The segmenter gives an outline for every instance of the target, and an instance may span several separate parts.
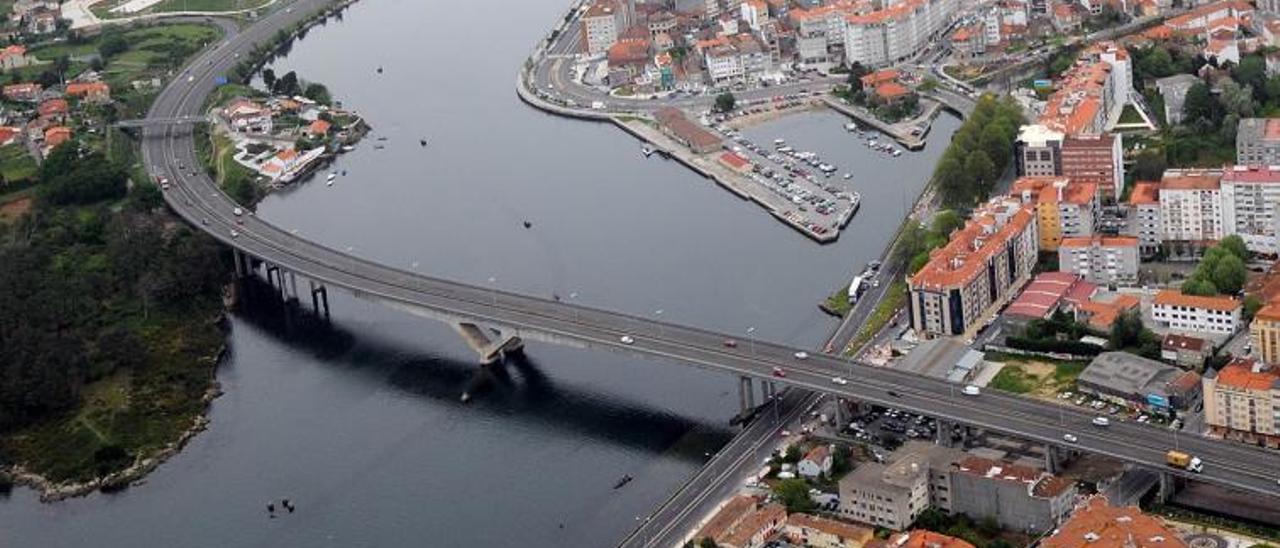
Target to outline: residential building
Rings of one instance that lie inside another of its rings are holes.
[[[818,445],[809,451],[797,464],[796,468],[799,475],[809,478],[815,478],[830,473],[833,461],[832,447],[825,445]]]
[[[1040,250],[1045,251],[1057,251],[1063,238],[1091,237],[1094,233],[1100,207],[1098,185],[1091,183],[1079,183],[1064,177],[1027,176],[1016,180],[1010,193],[1028,204],[1034,204]]]
[[[1132,63],[1126,50],[1112,42],[1099,42],[1082,51],[1074,66],[1065,73],[1057,83],[1058,89],[1049,98],[1038,123],[1068,135],[1099,135],[1117,122],[1132,93]]]
[[[1104,352],[1093,359],[1077,379],[1078,391],[1114,403],[1148,411],[1168,414],[1177,411],[1191,409],[1200,401],[1201,381],[1197,373],[1125,352]]]
[[[985,53],[986,45],[986,33],[984,32],[982,23],[976,23],[972,25],[961,27],[951,34],[950,40],[956,55],[962,58],[970,58],[979,56]]]
[[[244,98],[239,98],[230,102],[223,110],[223,115],[227,120],[232,129],[239,132],[249,132],[267,134],[272,133],[272,115],[271,110],[258,103]]]
[[[972,544],[961,539],[930,531],[922,530],[915,530],[905,534],[905,539],[900,537],[891,539],[890,545],[899,548],[975,548]]]
[[[1193,86],[1201,81],[1198,77],[1188,74],[1178,74],[1156,80],[1155,84],[1164,101],[1164,112],[1165,120],[1168,125],[1176,125],[1181,123],[1183,119],[1183,107],[1187,91]]]
[[[1241,165],[1264,166],[1271,166],[1280,165],[1280,118],[1248,118],[1239,120],[1236,137],[1237,163]]]
[[[879,527],[902,531],[916,520],[921,512],[932,505],[949,512],[953,504],[950,489],[950,469],[964,457],[961,451],[921,441],[911,441],[889,455],[885,463],[873,462],[864,463],[839,481],[840,514],[849,519]]]
[[[1086,324],[1095,331],[1102,333],[1109,333],[1114,325],[1115,320],[1122,315],[1139,311],[1141,302],[1138,298],[1132,295],[1119,294],[1109,296],[1093,295],[1087,300],[1074,306],[1073,311],[1075,320]]]
[[[1139,252],[1142,257],[1150,257],[1159,253],[1160,247],[1164,232],[1161,222],[1161,211],[1159,197],[1160,182],[1138,181],[1130,193],[1129,203],[1130,209],[1130,219],[1129,234],[1137,236],[1139,243]]]
[[[1188,548],[1188,544],[1181,540],[1177,531],[1167,526],[1159,519],[1145,514],[1136,506],[1119,508],[1109,505],[1105,497],[1095,496],[1075,511],[1072,516],[1051,535],[1040,541],[1041,548]]]
[[[1226,0],[1198,7],[1182,15],[1168,19],[1164,24],[1169,28],[1187,35],[1202,35],[1216,22],[1232,20],[1238,21],[1253,15],[1253,6],[1243,0]]]
[[[1280,364],[1280,305],[1273,301],[1256,312],[1250,326],[1250,333],[1251,343],[1255,354],[1259,356],[1263,362],[1270,364]]]
[[[721,139],[688,119],[682,111],[673,107],[665,107],[656,111],[654,115],[664,133],[699,154],[706,154],[719,149],[721,145]]]
[[[65,99],[57,98],[41,101],[37,107],[37,112],[40,117],[54,119],[61,121],[69,114],[70,110],[69,104]]]
[[[73,82],[66,85],[66,95],[73,97],[77,97],[85,101],[94,102],[101,102],[110,101],[110,90],[109,85],[103,82]]]
[[[0,69],[6,70],[10,70],[27,66],[36,61],[34,57],[27,54],[27,50],[25,46],[15,44],[6,47],[0,50]]]
[[[1214,344],[1202,338],[1170,333],[1163,337],[1161,347],[1161,359],[1175,364],[1185,368],[1199,369],[1203,366],[1205,359],[1212,354]]]
[[[1220,170],[1167,170],[1164,174],[1159,187],[1160,217],[1164,241],[1180,245],[1189,245],[1193,247],[1204,247],[1216,242],[1225,236],[1220,195],[1220,187],[1223,174]]]
[[[582,34],[588,55],[596,55],[605,54],[617,41],[624,28],[624,10],[613,0],[596,0],[590,6],[585,14],[581,17]]]
[[[722,541],[729,533],[737,525],[748,515],[756,510],[759,502],[753,497],[742,495],[738,495],[728,501],[703,525],[693,537],[694,541],[709,538],[718,542]]]
[[[1280,371],[1255,360],[1246,358],[1236,358],[1218,371],[1207,371],[1203,379],[1204,401],[1204,416],[1212,434],[1227,438],[1259,444],[1274,448],[1280,447]]]
[[[45,130],[43,138],[44,140],[43,154],[47,156],[47,154],[59,145],[68,141],[72,138],[72,129],[62,126],[55,126]]]
[[[1240,323],[1241,311],[1241,302],[1232,297],[1222,296],[1198,296],[1184,295],[1179,291],[1166,289],[1158,292],[1152,302],[1152,318],[1158,327],[1188,333],[1229,336],[1235,333]]]
[[[1069,135],[1061,143],[1061,172],[1056,174],[1069,178],[1075,182],[1097,183],[1103,196],[1119,197],[1123,194],[1125,178],[1124,174],[1122,138],[1120,134],[1103,133],[1105,134],[1091,134]]]
[[[717,541],[717,545],[727,548],[759,548],[763,547],[768,538],[784,528],[787,520],[786,508],[777,504],[771,504],[758,509],[747,515],[731,530],[722,539]]]
[[[929,41],[950,23],[956,12],[959,0],[900,0],[896,2],[886,2],[881,9],[868,12],[851,14],[844,17],[845,27],[844,45],[847,64],[857,62],[869,67],[889,65],[909,58],[919,53]]]
[[[875,539],[873,529],[834,520],[800,513],[788,515],[784,530],[784,534],[788,541],[795,545],[817,548],[862,548]]]
[[[5,99],[12,101],[25,102],[37,102],[43,89],[41,85],[37,83],[20,83],[5,85],[1,93]]]
[[[1115,236],[1111,237],[1094,236],[1088,237],[1064,238],[1058,250],[1059,271],[1073,273],[1093,283],[1108,285],[1124,285],[1136,283],[1139,265],[1138,238],[1129,236]]]
[[[316,119],[307,126],[306,132],[309,137],[316,138],[323,138],[327,136],[331,126],[330,122],[322,119]]]
[[[1021,465],[1002,462],[970,455],[960,461],[950,474],[952,498],[952,512],[977,518],[993,517],[1002,529],[1034,534],[1051,530],[1061,523],[1071,511],[1076,493],[1075,482],[1049,474],[1042,470]]]
[[[981,322],[983,314],[990,308],[1012,297],[1030,276],[1037,259],[1038,235],[1031,208],[1015,199],[1005,197],[994,199],[974,211],[972,217],[964,227],[954,232],[948,244],[933,253],[928,263],[910,279],[909,317],[913,328],[924,337],[962,335]]]
[[[841,62],[846,39],[845,28],[845,16],[853,7],[852,3],[847,1],[837,1],[825,5],[813,6],[790,10],[787,16],[795,35],[797,56],[802,63],[818,65]]]
[[[1061,174],[1061,146],[1065,136],[1062,132],[1051,129],[1045,125],[1037,124],[1021,126],[1015,145],[1015,162],[1018,176],[1056,176]]]
[[[1250,251],[1274,255],[1278,250],[1276,224],[1280,219],[1274,212],[1280,205],[1280,165],[1235,166],[1224,170],[1220,186],[1223,235],[1235,234],[1241,237]]]

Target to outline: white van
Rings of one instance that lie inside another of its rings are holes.
[[[966,385],[963,389],[963,394],[969,396],[976,396],[980,395],[980,389],[978,386],[970,384],[971,385]]]

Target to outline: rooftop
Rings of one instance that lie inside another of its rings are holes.
[[[1137,237],[1129,236],[1094,236],[1090,237],[1073,237],[1065,238],[1060,242],[1061,247],[1074,248],[1080,248],[1096,246],[1105,247],[1131,247],[1136,249],[1139,241]]]
[[[968,282],[985,270],[987,261],[1004,249],[1013,238],[1023,232],[1032,221],[1033,216],[1029,208],[1015,199],[1005,197],[994,199],[974,211],[971,219],[967,221],[964,227],[954,232],[947,245],[932,252],[928,263],[910,279],[911,287],[935,290],[957,286]]]
[[[1141,304],[1136,296],[1120,294],[1110,301],[1105,301],[1098,299],[1089,299],[1078,304],[1076,310],[1088,315],[1088,324],[1096,329],[1109,330],[1117,317],[1126,312],[1137,308]]]
[[[1206,343],[1205,339],[1171,333],[1166,335],[1162,340],[1162,349],[1174,351],[1186,350],[1196,352],[1201,351]]]
[[[1223,173],[1219,170],[1167,170],[1163,175],[1160,185],[1160,190],[1219,190]]]
[[[1094,358],[1078,378],[1079,382],[1107,388],[1116,392],[1126,394],[1169,394],[1165,387],[1179,376],[1183,372],[1175,367],[1160,362],[1124,352],[1105,352]]]
[[[1158,204],[1158,194],[1160,186],[1160,182],[1150,181],[1138,181],[1132,188],[1129,201],[1130,205],[1154,205]]]
[[[1174,548],[1186,548],[1187,544],[1178,537],[1175,531],[1167,527],[1157,518],[1144,514],[1136,507],[1117,508],[1109,505],[1104,497],[1093,497],[1086,505],[1077,509],[1070,519],[1063,523],[1054,535],[1046,538],[1040,543],[1043,548]]]
[[[793,526],[815,530],[855,542],[864,543],[872,539],[874,533],[872,529],[830,519],[799,513],[795,513],[787,516],[788,526]]]
[[[1179,290],[1164,289],[1157,293],[1153,301],[1153,305],[1172,306],[1179,306],[1191,308],[1221,311],[1231,311],[1239,309],[1241,305],[1237,299],[1227,296],[1204,296],[1184,295]]]
[[[1248,358],[1236,358],[1216,372],[1217,385],[1242,390],[1262,391],[1276,389],[1280,389],[1280,370],[1255,361]]]

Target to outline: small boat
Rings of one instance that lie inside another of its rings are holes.
[[[333,179],[330,179],[326,181],[326,186],[332,186],[334,183]]]
[[[893,156],[896,157],[901,156],[902,152],[901,150],[895,149],[892,153]]]
[[[387,141],[388,138],[385,136],[381,136],[376,139],[379,141]]]
[[[381,150],[385,148],[383,145],[375,145],[373,148],[376,150]]]
[[[343,169],[341,173],[342,176],[346,176],[347,174],[347,170]]]
[[[380,65],[379,67],[377,67],[376,71],[378,74],[382,74],[383,73],[383,69]]]
[[[775,147],[776,146],[780,146],[785,145],[786,141],[783,139],[779,138],[774,140]]]
[[[852,178],[850,173],[845,173],[843,176],[843,178],[847,180]]]
[[[335,172],[331,172],[327,177],[327,181],[331,182],[337,177],[337,173]]]
[[[845,124],[844,127],[845,130],[851,132],[857,131],[859,129],[856,123],[851,122]]]
[[[420,139],[420,146],[424,147],[427,146],[427,142],[426,139]]]
[[[524,223],[523,224],[524,228],[528,229],[531,228],[532,224],[530,221],[526,220],[522,222]]]
[[[615,489],[619,489],[624,486],[628,483],[634,479],[629,475],[625,475],[621,478],[620,478],[613,488]]]
[[[643,145],[641,149],[642,153],[646,158],[653,154],[654,148],[648,145]]]
[[[355,150],[355,146],[353,145],[345,145],[340,148],[344,152],[349,152]]]

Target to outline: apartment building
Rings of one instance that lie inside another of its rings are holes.
[[[1120,236],[1108,237],[1094,236],[1077,238],[1064,238],[1058,250],[1059,271],[1073,273],[1092,283],[1103,285],[1124,285],[1136,283],[1139,264],[1139,239],[1131,236]]]
[[[1069,178],[1074,181],[1097,183],[1104,196],[1119,197],[1124,193],[1124,176],[1122,136],[1118,134],[1105,133],[1067,136],[1061,143],[1061,170],[1058,174]]]
[[[1166,170],[1159,185],[1160,217],[1164,241],[1180,245],[1190,245],[1194,247],[1201,247],[1214,243],[1227,235],[1224,229],[1220,192],[1221,180],[1224,174],[1219,170]]]
[[[1185,295],[1177,290],[1160,290],[1155,296],[1152,302],[1152,318],[1159,327],[1187,333],[1211,335],[1233,335],[1239,327],[1241,315],[1241,302],[1234,298],[1225,296],[1199,296]]]
[[[1212,434],[1223,437],[1263,445],[1274,448],[1280,447],[1280,371],[1255,360],[1244,358],[1237,358],[1217,371],[1207,371],[1203,379],[1204,401],[1204,416]]]
[[[588,55],[605,54],[611,46],[615,44],[624,28],[625,22],[624,9],[613,0],[596,0],[588,9],[581,19],[582,31]]]
[[[1015,163],[1018,176],[1052,176],[1061,175],[1061,148],[1065,135],[1042,124],[1029,124],[1021,127],[1015,144]]]
[[[787,16],[795,32],[796,48],[800,62],[810,64],[840,63],[843,59],[846,36],[846,28],[845,17],[856,9],[855,3],[847,0],[838,0],[831,3],[806,9],[790,9]]]
[[[958,0],[900,0],[896,2],[885,2],[884,8],[868,12],[848,14],[844,19],[845,27],[844,45],[846,62],[850,64],[857,62],[865,66],[883,66],[904,60],[918,53],[932,39],[951,22],[958,6]]]
[[[950,487],[950,470],[964,455],[961,451],[920,441],[911,441],[889,455],[885,463],[872,462],[864,463],[839,481],[840,504],[839,512],[844,518],[894,530],[903,530],[912,524],[922,511],[933,505],[950,512],[952,499],[949,495]],[[935,491],[942,499],[930,497]]]
[[[1078,183],[1065,177],[1028,176],[1019,178],[1012,187],[1011,194],[1026,203],[1034,204],[1040,251],[1056,251],[1064,238],[1090,237],[1094,234],[1100,208],[1098,185],[1091,183]]]
[[[1065,73],[1057,83],[1058,89],[1050,97],[1038,123],[1069,135],[1099,135],[1117,122],[1132,93],[1132,63],[1126,50],[1112,42],[1098,42],[1081,52],[1074,66]]]
[[[910,279],[909,315],[914,329],[925,337],[962,335],[979,322],[988,308],[1009,298],[1028,280],[1039,250],[1037,225],[1030,205],[1009,197],[998,197],[978,208],[964,227],[953,233],[948,244],[933,253],[929,262]]]
[[[1220,191],[1222,202],[1222,225],[1225,234],[1235,234],[1241,236],[1250,251],[1269,254],[1277,252],[1277,235],[1276,224],[1280,219],[1274,212],[1280,205],[1280,165],[1248,165],[1225,169],[1221,180]]]
[[[1263,362],[1271,364],[1280,364],[1280,304],[1272,303],[1268,304],[1261,309],[1257,311],[1250,325],[1250,335],[1253,348]]]
[[[1188,548],[1188,544],[1181,539],[1177,531],[1165,525],[1161,519],[1144,514],[1138,507],[1115,507],[1110,505],[1105,497],[1095,496],[1082,506],[1058,529],[1039,543],[1042,548],[1153,548]]]
[[[1163,236],[1159,196],[1160,183],[1149,181],[1140,181],[1135,183],[1128,202],[1130,210],[1130,223],[1127,231],[1130,235],[1137,236],[1139,243],[1139,252],[1142,257],[1149,257],[1158,254]]]

